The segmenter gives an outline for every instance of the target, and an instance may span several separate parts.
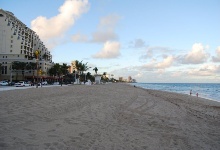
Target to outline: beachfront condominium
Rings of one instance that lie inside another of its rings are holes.
[[[0,9],[0,63],[1,67],[0,74],[0,80],[5,80],[3,79],[9,80],[13,79],[13,80],[36,79],[36,77],[45,78],[49,77],[48,70],[53,66],[52,57],[49,50],[48,50],[35,32],[29,28],[17,18],[15,17],[13,13],[2,9]],[[12,62],[19,62],[26,63],[26,67],[29,64],[36,64],[36,67],[27,69],[25,66],[23,69],[18,69],[16,70],[12,69]],[[36,51],[40,53],[37,58]],[[35,69],[38,68],[38,72],[37,69]]]

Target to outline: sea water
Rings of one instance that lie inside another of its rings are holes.
[[[152,89],[166,91],[179,93],[186,94],[190,94],[190,90],[192,90],[192,96],[196,96],[197,92],[198,94],[198,96],[201,97],[212,100],[219,101],[220,103],[220,84],[218,83],[130,83],[133,85],[141,87],[147,89]]]

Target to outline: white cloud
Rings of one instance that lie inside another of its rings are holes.
[[[155,69],[155,65],[157,62],[157,60],[156,59],[152,59],[151,61],[139,67],[136,68],[140,68],[138,69],[148,71],[153,71]]]
[[[167,68],[171,66],[174,60],[173,56],[167,56],[163,61],[156,64],[156,68],[163,69]]]
[[[219,66],[212,64],[206,64],[204,65],[203,65],[199,68],[189,70],[188,73],[189,75],[196,76],[214,76],[218,73],[220,72],[220,66]]]
[[[142,70],[149,71],[151,71],[156,70],[161,72],[162,70],[167,68],[171,67],[174,61],[174,57],[172,56],[167,56],[160,62],[159,62],[155,59],[153,59],[149,62],[148,63],[143,65],[139,67],[138,68]]]
[[[115,42],[107,41],[104,45],[103,49],[92,57],[97,58],[115,58],[119,56],[120,54],[120,44],[119,42]]]
[[[118,15],[112,14],[107,16],[106,16],[100,19],[99,25],[98,26],[97,31],[95,31],[92,35],[91,43],[92,42],[103,43],[107,41],[114,40],[116,40],[118,37],[116,33],[115,32],[115,28],[120,18]]]
[[[145,75],[141,72],[139,72],[134,76],[135,80],[137,77],[138,79],[143,77]]]
[[[51,42],[53,43],[55,39],[62,37],[67,30],[75,23],[76,19],[78,19],[83,13],[87,12],[89,7],[89,3],[88,0],[66,0],[63,5],[59,8],[59,14],[56,15],[56,16],[49,18],[43,17],[45,16],[40,16],[35,19],[31,22],[31,27],[39,36],[46,44],[51,44]]]
[[[187,54],[183,56],[181,56],[177,57],[181,60],[179,61],[185,64],[198,64],[206,62],[209,57],[209,54],[206,52],[205,51],[206,48],[208,48],[208,46],[204,47],[201,43],[196,43],[192,46],[192,50]]]
[[[92,38],[91,42],[103,43],[109,40],[116,40],[117,38],[116,32],[115,34],[114,31],[97,31],[92,34]]]
[[[174,72],[170,75],[173,77],[181,77],[183,74],[183,72],[177,71],[179,72]]]
[[[151,47],[147,47],[146,51],[141,57],[140,55],[140,59],[144,59],[151,58],[156,55],[160,54],[160,55],[164,53],[172,53],[173,50],[167,47],[153,46]]]
[[[217,57],[216,55],[216,57],[212,57],[213,62],[220,62],[220,45],[216,50]]]
[[[75,42],[87,42],[88,41],[87,36],[79,33],[72,35],[72,41]]]

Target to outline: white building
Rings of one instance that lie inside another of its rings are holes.
[[[39,72],[42,72],[38,75],[41,77],[47,77],[48,75],[48,69],[52,67],[53,66],[52,57],[52,56],[41,40],[40,40],[38,35],[37,34],[18,19],[15,17],[13,13],[0,9],[0,62],[2,66],[0,74],[0,80],[6,79],[9,80],[11,76],[9,75],[15,76],[15,71],[11,71],[11,65],[13,61],[15,61],[26,62],[27,64],[31,62],[39,62],[38,65]],[[37,74],[37,70],[31,70],[33,71],[28,70],[30,71],[25,71],[25,75],[23,77],[19,71],[17,71],[18,79],[20,80],[25,77],[26,78],[30,77],[34,78]],[[40,53],[38,58],[38,61],[35,56],[35,52],[37,49]],[[15,80],[15,78],[12,79]]]

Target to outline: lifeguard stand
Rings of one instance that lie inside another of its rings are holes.
[[[101,76],[103,75],[97,74],[94,75],[95,79],[95,83],[98,84],[102,83],[100,82],[101,80]]]

